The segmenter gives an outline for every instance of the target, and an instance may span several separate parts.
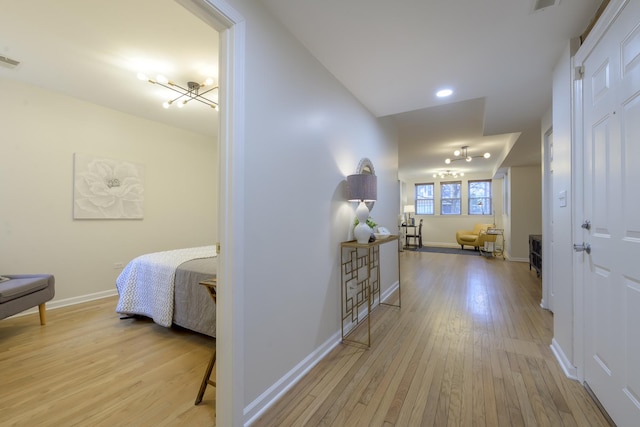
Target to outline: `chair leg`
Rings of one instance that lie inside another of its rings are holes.
[[[43,303],[38,306],[39,310],[39,314],[40,320],[41,325],[46,325],[46,310],[45,303]]]

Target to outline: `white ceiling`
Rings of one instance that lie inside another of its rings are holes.
[[[169,90],[137,79],[137,73],[142,72],[153,78],[158,72],[186,88],[188,81],[203,82],[211,72],[217,79],[218,59],[218,33],[173,0],[82,0],[30,1],[0,0],[0,55],[10,57],[22,63],[14,69],[0,66],[0,76],[30,83],[131,114],[212,136],[217,135],[218,112],[202,104],[191,102],[182,109],[161,107],[161,103],[178,95]]]
[[[376,116],[393,116],[399,125],[401,137],[399,159],[401,177],[427,173],[446,168],[444,160],[456,148],[466,145],[479,154],[488,150],[492,153],[491,161],[475,161],[458,167],[460,162],[450,165],[466,172],[493,171],[501,166],[540,164],[540,119],[551,106],[552,69],[570,39],[581,34],[593,17],[602,0],[560,0],[557,5],[534,12],[535,0],[296,0],[261,0],[284,25]],[[435,92],[445,87],[453,89],[455,95],[445,100],[436,99]],[[522,136],[508,157],[502,152],[521,132]]]
[[[490,161],[456,162],[451,166],[466,172],[495,171],[498,167],[539,163],[540,119],[550,106],[552,69],[569,39],[583,32],[602,0],[560,0],[558,5],[534,12],[534,0],[259,0],[284,25],[376,116],[392,116],[400,128],[400,177],[447,169],[443,161],[456,148],[468,144],[473,155],[491,151]],[[142,71],[151,76],[158,72],[185,86],[188,80],[203,81],[207,70],[217,66],[218,34],[173,0],[62,0],[37,2],[0,0],[0,54],[22,62],[14,70],[0,65],[0,77],[24,81],[125,112],[211,136],[217,135],[217,113],[203,105],[191,103],[183,110],[161,108],[160,103],[173,95],[165,89],[137,80],[136,73]],[[446,86],[454,89],[454,95],[446,100],[436,99],[434,91]]]

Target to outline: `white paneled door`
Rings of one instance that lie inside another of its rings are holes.
[[[584,56],[583,93],[583,140],[584,170],[583,195],[585,219],[590,221],[590,227],[583,229],[584,248],[590,244],[590,253],[583,251],[584,297],[584,379],[618,426],[640,426],[640,1],[632,0],[621,7],[613,23],[590,53]]]

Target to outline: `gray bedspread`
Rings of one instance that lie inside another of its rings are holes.
[[[217,271],[217,257],[191,260],[180,264],[176,270],[175,277],[173,323],[180,326],[212,337],[216,337],[216,307],[205,286],[199,284],[200,281],[216,277]]]

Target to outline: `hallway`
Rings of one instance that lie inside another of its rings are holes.
[[[402,309],[382,305],[372,312],[371,349],[365,350],[352,345],[340,344],[253,425],[258,426],[472,426],[608,426],[607,422],[581,385],[566,378],[550,350],[553,320],[552,314],[540,308],[541,282],[526,264],[476,256],[412,252],[401,253]]]

